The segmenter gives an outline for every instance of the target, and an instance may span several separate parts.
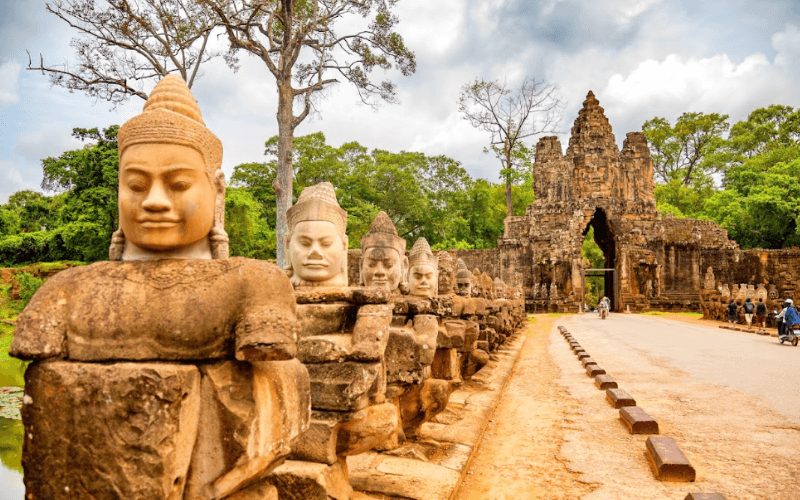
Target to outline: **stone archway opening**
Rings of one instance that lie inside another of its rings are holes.
[[[604,260],[604,264],[602,268],[584,270],[595,275],[602,275],[603,293],[608,296],[611,302],[611,311],[618,311],[618,304],[614,271],[616,268],[616,248],[614,234],[605,211],[598,207],[582,233],[585,238],[591,228],[593,230],[594,240],[603,253]]]

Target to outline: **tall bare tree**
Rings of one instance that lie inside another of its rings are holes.
[[[314,110],[315,97],[331,85],[340,81],[352,82],[364,103],[376,105],[376,98],[389,102],[396,101],[395,86],[389,79],[375,84],[368,76],[374,68],[389,70],[393,66],[406,77],[417,69],[414,54],[405,45],[402,37],[394,29],[399,19],[391,11],[398,0],[200,0],[214,9],[227,33],[232,51],[244,50],[261,59],[275,79],[278,92],[278,172],[273,184],[276,197],[277,219],[276,227],[278,264],[284,266],[286,262],[283,237],[286,233],[286,210],[292,205],[292,146],[295,128]],[[346,26],[345,33],[337,33],[336,24]],[[299,113],[295,114],[294,105],[299,105]]]
[[[505,187],[507,216],[513,216],[513,207],[511,186],[518,174],[520,163],[529,164],[527,149],[521,140],[542,133],[554,133],[561,119],[562,102],[557,93],[558,87],[526,76],[518,89],[512,90],[505,82],[495,81],[487,81],[476,78],[474,82],[463,85],[459,99],[459,111],[474,127],[491,133],[490,148],[501,161],[502,168],[499,176],[507,182]]]
[[[198,75],[200,66],[212,58],[223,54],[219,51],[208,50],[208,40],[218,23],[213,11],[193,0],[56,0],[46,4],[46,10],[60,18],[80,34],[70,41],[76,56],[74,64],[66,63],[45,66],[44,57],[40,54],[38,67],[29,59],[28,70],[40,71],[49,76],[52,83],[72,91],[81,91],[94,98],[106,100],[116,105],[134,95],[146,101],[145,84],[171,73],[179,73],[191,88]]]

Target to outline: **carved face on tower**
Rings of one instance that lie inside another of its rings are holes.
[[[459,258],[456,263],[456,291],[459,296],[466,297],[470,297],[472,290],[472,281],[473,275],[467,268],[463,260]]]
[[[437,295],[438,280],[437,275],[438,264],[436,258],[433,254],[425,238],[420,238],[415,243],[409,254],[409,270],[408,275],[409,295],[433,297]]]
[[[287,212],[288,233],[286,237],[286,242],[288,266],[287,271],[294,286],[347,286],[347,238],[345,234],[347,213],[339,207],[333,187],[330,183],[324,182],[319,184],[305,188],[295,204]]]
[[[184,81],[176,76],[167,76],[158,83],[144,107],[143,113],[126,122],[119,131],[118,138],[120,155],[119,198],[120,231],[115,234],[111,252],[111,259],[120,258],[113,245],[122,245],[121,259],[126,260],[142,260],[164,258],[206,258],[227,256],[227,247],[221,252],[212,250],[213,239],[227,241],[224,232],[224,178],[220,169],[222,150],[221,143],[205,126],[196,103]]]
[[[361,240],[362,255],[361,266],[361,282],[366,286],[375,286],[393,290],[397,289],[408,267],[408,260],[405,256],[406,241],[398,236],[396,228],[386,213],[381,210],[371,225],[369,232]]]

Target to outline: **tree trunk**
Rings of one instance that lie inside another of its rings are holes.
[[[507,214],[509,217],[514,215],[513,210],[512,198],[511,181],[510,177],[507,177],[506,180],[505,192],[506,196]]]
[[[510,217],[514,215],[513,211],[512,194],[511,188],[512,176],[510,170],[507,170],[505,191],[506,197],[507,212],[507,216]],[[504,140],[505,157],[505,169],[512,169],[511,156],[511,152],[508,139]]]
[[[286,212],[292,205],[292,170],[293,116],[292,108],[293,98],[291,80],[287,79],[286,81],[277,81],[279,94],[279,99],[277,116],[279,132],[278,153],[278,163],[277,174],[273,183],[276,200],[276,257],[278,266],[284,268],[287,263],[287,258],[284,240],[287,230]]]

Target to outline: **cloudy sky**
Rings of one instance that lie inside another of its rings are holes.
[[[459,87],[475,78],[500,79],[514,85],[527,76],[557,84],[566,106],[560,127],[562,144],[566,144],[569,130],[588,91],[593,90],[604,108],[620,144],[628,131],[640,130],[644,121],[658,115],[673,121],[685,111],[728,113],[732,123],[745,118],[753,109],[775,103],[800,107],[800,2],[794,0],[424,0],[400,0],[396,11],[400,18],[399,30],[417,57],[417,72],[412,77],[396,77],[401,104],[372,109],[360,104],[353,90],[343,84],[327,92],[318,116],[298,126],[297,136],[322,130],[331,146],[354,140],[370,148],[416,151],[455,158],[474,176],[498,181],[498,161],[482,152],[489,140],[488,134],[472,128],[457,112]],[[50,85],[43,75],[27,70],[26,49],[55,64],[71,58],[69,27],[45,11],[43,0],[1,0],[0,5],[0,204],[20,189],[39,189],[42,159],[82,145],[69,135],[73,127],[102,127],[123,122],[141,110],[142,101],[137,99],[113,110],[106,104]],[[275,83],[261,61],[243,56],[241,69],[234,75],[220,59],[208,64],[193,89],[209,128],[221,138],[225,149],[223,168],[229,176],[235,164],[263,160],[264,141],[277,133]]]

